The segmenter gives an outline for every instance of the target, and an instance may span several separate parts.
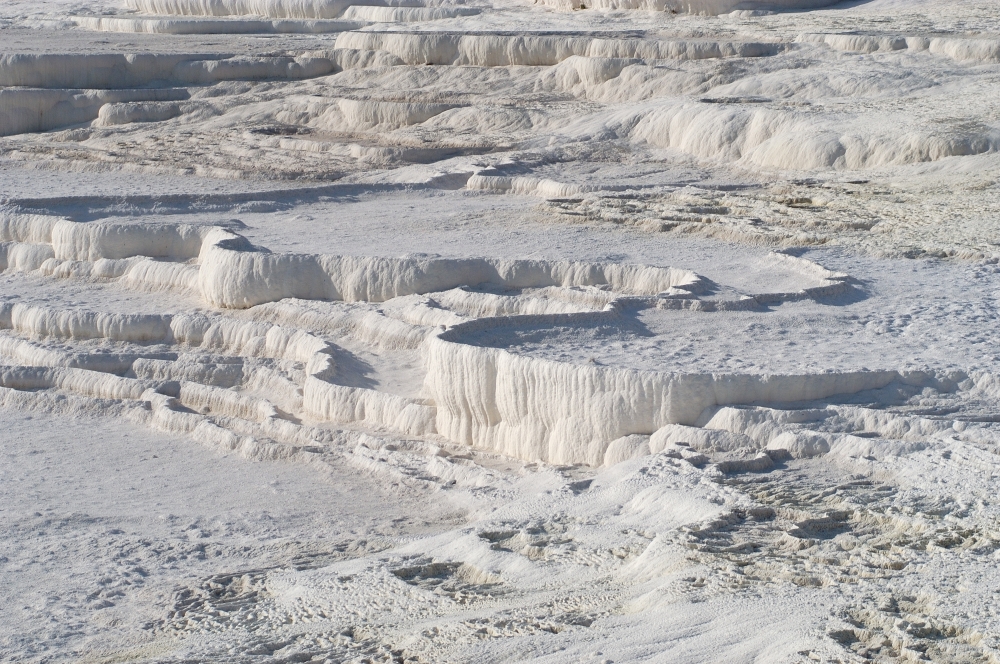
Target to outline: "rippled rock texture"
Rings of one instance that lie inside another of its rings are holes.
[[[998,583],[1000,353],[996,353],[1000,144],[996,88],[1000,11],[991,2],[771,0],[461,2],[405,0],[13,0],[0,7],[0,614],[0,660],[14,662],[415,662],[994,661],[999,658]]]

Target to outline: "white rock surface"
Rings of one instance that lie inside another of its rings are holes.
[[[1000,51],[995,1],[542,0],[532,3],[431,0],[7,0],[0,15],[0,662],[604,662],[993,661],[1000,658],[1000,623],[996,617],[1000,355],[996,351],[1000,159],[995,80]]]

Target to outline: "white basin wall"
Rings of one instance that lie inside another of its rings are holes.
[[[149,14],[200,16],[263,16],[275,18],[314,19],[328,19],[340,17],[348,7],[353,5],[390,6],[422,6],[425,3],[385,0],[193,0],[124,0],[127,7],[139,12]]]
[[[289,298],[371,303],[483,284],[508,288],[603,287],[593,304],[606,310],[465,320],[438,309],[426,309],[415,299],[411,326],[453,325],[447,332],[424,337],[426,404],[381,393],[333,385],[321,378],[334,365],[320,338],[293,329],[243,323],[214,323],[204,317],[67,314],[15,305],[0,309],[0,326],[34,335],[169,342],[237,349],[252,355],[288,357],[307,363],[304,410],[320,420],[366,421],[416,435],[438,433],[451,440],[529,460],[600,465],[610,442],[629,434],[650,434],[666,424],[694,424],[703,410],[714,405],[809,400],[881,387],[902,377],[893,371],[767,376],[747,374],[677,374],[577,365],[518,355],[502,349],[470,345],[465,335],[510,325],[580,325],[613,322],[620,316],[614,299],[632,295],[637,306],[655,306],[676,297],[695,298],[705,287],[704,279],[686,270],[638,265],[527,260],[364,257],[271,253],[224,228],[180,224],[80,223],[43,216],[7,215],[0,217],[0,233],[6,269],[117,278],[130,287],[185,289],[216,308],[248,308]],[[778,301],[843,289],[846,275],[831,272],[802,259],[775,254],[776,265],[792,264],[814,286],[799,293],[773,294]],[[483,298],[455,293],[440,301],[476,304]],[[904,379],[919,382],[927,377],[915,374]]]
[[[651,434],[666,424],[693,425],[704,410],[715,405],[806,401],[884,387],[896,379],[922,384],[928,380],[924,374],[902,375],[895,371],[828,373],[809,375],[677,374],[577,365],[518,355],[502,349],[461,344],[463,332],[510,324],[510,320],[498,319],[467,323],[428,339],[425,346],[427,369],[425,388],[437,407],[437,431],[452,441],[521,458],[560,464],[602,465],[608,444],[628,434]],[[543,321],[554,322],[558,317],[522,317],[517,320],[526,325]],[[561,320],[580,320],[574,314]]]

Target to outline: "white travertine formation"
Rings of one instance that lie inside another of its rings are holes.
[[[186,91],[174,89],[118,90],[32,89],[0,87],[0,136],[42,131],[89,122],[98,119],[102,107],[139,101],[164,102],[188,99],[189,95]]]
[[[644,114],[632,126],[630,137],[659,147],[676,149],[698,157],[738,162],[755,166],[787,170],[847,169],[854,170],[882,166],[937,161],[950,157],[974,155],[996,151],[1000,145],[1000,131],[993,130],[982,133],[946,135],[915,130],[902,133],[874,133],[865,128],[817,129],[807,114],[791,111],[754,108],[739,104],[693,103],[673,103]]]
[[[98,126],[110,126],[140,122],[160,122],[174,118],[181,114],[181,108],[177,103],[169,102],[143,102],[108,103],[100,108],[96,122]]]
[[[32,337],[56,337],[70,339],[91,339],[98,338],[125,341],[156,341],[164,339],[170,334],[170,317],[160,315],[67,311],[16,303],[12,304],[0,304],[0,327],[11,329]]]
[[[334,372],[327,343],[310,334],[264,323],[235,323],[198,316],[144,316],[56,313],[20,305],[7,305],[9,327],[31,335],[147,341],[161,339],[255,357],[289,358],[307,365],[302,408],[313,418],[338,422],[363,422],[417,436],[437,431],[457,442],[481,446],[517,456],[566,463],[602,464],[610,442],[625,435],[657,433],[649,447],[655,451],[686,436],[697,449],[732,449],[734,441],[716,441],[704,430],[676,433],[667,441],[665,425],[694,423],[702,411],[715,404],[812,399],[879,387],[899,378],[895,372],[790,377],[668,375],[591,367],[576,367],[458,343],[464,330],[482,323],[462,323],[446,334],[426,341],[427,391],[436,407],[370,390],[333,385],[320,378]],[[317,299],[348,295],[345,299],[381,301],[416,292],[435,292],[453,284],[440,281],[445,274],[470,284],[493,283],[523,287],[545,287],[607,283],[618,291],[655,293],[680,286],[697,292],[699,279],[688,272],[637,267],[481,261],[409,261],[276,255],[259,252],[231,231],[198,227],[159,227],[152,234],[134,225],[92,226],[63,221],[47,227],[62,256],[92,258],[111,252],[121,257],[143,251],[148,242],[165,255],[190,256],[201,240],[199,283],[202,293],[213,292],[211,279],[222,282],[221,292],[241,292],[242,301],[231,296],[225,303],[245,306],[249,294],[265,303],[290,295]],[[505,296],[450,290],[437,297],[440,302],[476,315],[561,314],[570,318],[590,315],[573,306],[550,300],[517,301]],[[229,416],[247,418],[260,409],[259,401],[229,403],[220,393],[182,387],[182,398]],[[790,262],[832,283],[843,277],[796,258],[779,255],[776,260]],[[164,365],[139,363],[135,375],[173,377]],[[9,235],[31,236],[30,222],[8,223]],[[281,291],[260,293],[261,287],[277,279]],[[438,323],[406,315],[415,324]],[[341,286],[331,286],[339,273]],[[251,290],[227,291],[235,286]]]
[[[470,326],[483,327],[480,322],[463,325],[427,341],[426,350],[428,371],[425,388],[437,406],[437,430],[451,440],[527,459],[539,459],[554,463],[602,464],[608,443],[629,434],[651,434],[667,424],[694,425],[705,408],[723,404],[805,401],[879,388],[903,377],[895,371],[879,371],[790,376],[667,374],[589,366],[577,366],[517,355],[500,349],[470,346],[460,343],[462,332]]]
[[[215,16],[238,15],[254,15],[285,18],[333,18],[350,15],[350,11],[369,7],[382,8],[433,6],[433,2],[419,4],[401,0],[125,0],[128,7],[134,10],[152,14]],[[680,13],[718,15],[736,10],[773,9],[808,9],[834,4],[835,0],[597,0],[593,3],[582,0],[543,0],[544,4],[559,8],[572,9],[590,8],[609,10],[647,10]],[[373,18],[369,20],[396,21],[407,19],[394,16]],[[433,20],[443,16],[429,15],[418,19],[412,18],[408,20]],[[367,19],[367,12],[359,12]]]
[[[307,414],[319,420],[342,423],[351,422],[363,422],[371,426],[390,429],[409,436],[424,436],[435,432],[435,408],[416,401],[372,390],[336,385],[308,376],[303,389],[304,405]]]
[[[812,9],[836,4],[838,0],[535,0],[536,2],[561,9],[591,9],[611,11],[626,10],[663,11],[674,13],[709,15],[716,15],[739,11],[751,11]]]
[[[772,55],[781,50],[783,45],[761,42],[698,40],[654,40],[599,38],[564,36],[490,36],[450,34],[418,34],[358,31],[339,34],[335,48],[386,51],[410,65],[424,64],[487,67],[528,66],[551,66],[574,56],[658,60],[695,60],[734,57],[762,57]]]
[[[244,367],[242,363],[192,362],[181,362],[170,360],[163,360],[148,358],[138,358],[131,365],[131,369],[138,378],[150,381],[164,382],[173,381],[187,381],[209,386],[228,388],[242,383],[244,379]]]
[[[995,336],[1000,288],[1000,120],[997,112],[998,10],[994,0],[532,0],[3,0],[0,20],[0,608],[0,650],[10,662],[495,661],[585,662],[1000,661],[999,535],[1000,363]]]
[[[124,399],[135,400],[140,399],[149,387],[148,383],[132,379],[123,378],[100,372],[70,368],[17,367],[7,366],[0,368],[0,386],[11,389],[22,390],[32,390],[58,388],[93,398],[120,400]]]
[[[216,55],[154,54],[106,54],[84,55],[56,54],[9,54],[0,56],[0,86],[23,86],[41,88],[56,88],[79,89],[85,88],[118,89],[142,86],[155,82],[174,84],[202,84],[232,80],[299,79],[315,77],[333,73],[335,65],[326,58],[300,57],[263,57]]]
[[[567,184],[548,179],[540,179],[524,177],[508,177],[493,175],[485,175],[477,173],[470,177],[466,185],[467,189],[494,192],[500,192],[521,195],[536,195],[546,198],[566,198],[582,194],[584,189],[578,185]]]
[[[607,303],[601,298],[595,298],[596,302],[588,303],[592,306],[563,301],[552,297],[517,297],[470,291],[459,288],[435,294],[432,302],[445,307],[452,312],[459,312],[473,318],[512,316],[581,313],[594,309],[602,309]],[[463,318],[450,322],[450,326],[464,321]],[[596,291],[608,298],[609,294],[605,291]],[[544,294],[546,290],[542,289],[535,293]],[[615,298],[613,292],[609,298]]]
[[[850,34],[804,34],[799,36],[799,40],[804,42],[823,43],[837,50],[852,52],[871,53],[904,51],[917,52],[927,51],[931,54],[948,57],[959,62],[974,63],[1000,63],[1000,40],[969,37],[882,36],[878,35]]]
[[[51,226],[51,241],[56,258],[64,260],[95,261],[101,259],[119,259],[141,256],[185,260],[198,256],[204,239],[211,229],[201,226],[162,224],[93,223],[79,223],[68,221],[59,221]]]
[[[340,17],[348,7],[359,4],[368,4],[376,6],[421,6],[414,2],[407,2],[403,0],[312,0],[125,0],[128,7],[139,12],[149,14],[198,16],[264,16],[276,18],[325,19]]]
[[[196,265],[140,259],[130,263],[119,279],[119,283],[126,287],[147,290],[170,289],[184,291],[196,291],[198,282],[198,269]],[[101,267],[111,262],[106,259],[100,259],[92,264],[94,267],[93,276],[100,278],[112,278],[110,274],[103,273]]]
[[[18,269],[40,269],[54,276],[83,274],[123,279],[131,283],[183,288],[192,285],[194,266],[133,259],[137,257],[167,258],[182,262],[197,257],[197,287],[205,301],[216,306],[241,308],[289,298],[379,302],[400,296],[449,290],[461,286],[491,285],[512,288],[607,286],[622,294],[653,295],[675,288],[696,292],[702,287],[699,276],[683,270],[632,265],[518,260],[421,258],[403,259],[272,253],[256,248],[239,235],[218,227],[162,224],[82,223],[40,217],[2,216],[4,237],[43,239],[52,245],[13,242],[2,245],[8,262]],[[93,262],[94,266],[82,266],[79,262]]]
[[[394,23],[395,22],[418,22],[431,21],[464,16],[473,16],[479,14],[481,10],[475,7],[427,7],[383,6],[354,4],[345,10],[341,17],[347,20]]]
[[[650,436],[649,445],[651,452],[658,453],[672,445],[683,443],[700,452],[726,452],[746,448],[759,447],[756,442],[743,434],[722,430],[676,424],[668,424],[659,428]]]
[[[357,29],[364,26],[365,22],[354,20],[291,19],[271,19],[237,18],[216,19],[206,18],[153,17],[131,18],[91,16],[75,16],[70,19],[77,25],[85,29],[104,32],[183,35],[198,34],[293,34],[297,33],[312,34],[334,33]]]
[[[53,257],[53,250],[50,245],[42,244],[12,243],[1,243],[0,248],[0,268],[16,272],[30,272],[38,269],[47,261]]]
[[[391,259],[364,257],[275,254],[254,251],[241,237],[223,229],[217,229],[206,236],[199,258],[201,295],[210,304],[223,307],[242,308],[287,298],[378,302],[405,295],[443,291],[457,287],[490,284],[512,288],[526,288],[607,285],[620,292],[651,295],[676,287],[698,288],[699,278],[692,273],[681,270],[630,265],[514,260],[468,259]]]
[[[335,335],[339,338],[349,338],[378,350],[387,351],[419,348],[432,330],[390,317],[387,312],[378,312],[366,309],[345,310],[323,305],[326,303],[289,299],[257,306],[250,310],[257,320],[317,331],[317,333]]]
[[[385,348],[424,346],[427,403],[368,389],[330,384],[337,371],[329,343],[313,334],[264,322],[240,322],[197,315],[138,315],[57,312],[15,304],[2,308],[9,328],[37,337],[98,338],[183,344],[249,357],[280,358],[300,363],[305,372],[300,397],[288,393],[281,401],[317,420],[362,423],[415,436],[438,432],[451,440],[530,459],[596,465],[628,455],[622,450],[607,452],[612,441],[627,436],[655,434],[647,447],[654,452],[679,441],[708,452],[736,449],[752,439],[759,448],[785,433],[769,416],[763,419],[769,433],[757,433],[720,417],[743,417],[751,411],[723,409],[698,429],[689,429],[707,408],[725,404],[809,400],[881,387],[902,377],[894,371],[789,376],[664,374],[565,364],[462,343],[463,335],[503,324],[512,315],[522,324],[585,323],[615,316],[615,297],[671,293],[671,297],[694,298],[706,287],[698,275],[682,270],[630,265],[472,259],[403,259],[276,254],[254,247],[242,236],[219,227],[91,223],[12,216],[4,218],[4,237],[49,240],[52,245],[9,242],[7,253],[49,250],[42,262],[54,262],[47,274],[92,276],[100,270],[59,272],[65,265],[121,265],[118,278],[125,284],[163,285],[194,290],[211,306],[243,308],[291,299],[389,303],[381,312],[324,321],[287,303],[262,308],[257,316],[337,329],[352,329],[355,337]],[[181,399],[230,417],[262,421],[260,402],[233,395],[231,402],[218,388],[183,387],[202,372],[145,359],[134,366],[135,375],[182,381]],[[770,260],[779,268],[803,274],[813,285],[801,291],[757,296],[762,304],[844,293],[847,277],[796,257],[775,253]],[[486,285],[530,290],[543,296],[515,297],[455,288]],[[241,378],[260,389],[284,383],[257,369]],[[416,330],[439,326],[452,328],[437,336]],[[15,263],[31,269],[31,260],[15,259]],[[196,258],[197,265],[172,262]],[[205,373],[202,383],[220,380]],[[384,335],[401,322],[406,328]],[[420,293],[439,293],[428,300]]]
[[[419,124],[456,106],[448,104],[406,103],[363,101],[343,99],[339,101],[339,107],[348,125],[354,128],[390,127],[398,127]]]
[[[604,466],[612,466],[622,462],[648,455],[650,452],[650,442],[648,436],[638,435],[630,435],[615,440],[610,443],[604,455]]]
[[[180,385],[178,400],[183,405],[203,413],[215,413],[257,422],[264,421],[277,416],[277,412],[273,404],[268,400],[240,394],[227,389],[209,386],[191,382],[183,381]]]
[[[332,375],[335,371],[328,344],[307,333],[264,324],[215,321],[192,315],[166,316],[56,312],[16,304],[0,308],[0,326],[37,337],[92,338],[138,342],[158,341],[180,343],[247,356],[285,358],[305,364],[308,374],[301,388],[304,412],[317,420],[339,422],[363,421],[375,426],[391,428],[408,435],[425,435],[434,432],[434,409],[414,400],[395,397],[371,390],[332,385],[318,378]],[[278,417],[272,402],[222,389],[240,383],[273,391],[275,382],[266,370],[258,369],[246,377],[243,365],[188,364],[141,358],[130,364],[140,382],[83,370],[7,370],[0,384],[13,389],[58,388],[100,398],[139,399],[153,381],[180,381],[179,402],[200,411],[259,422]],[[29,364],[45,366],[67,366],[72,361],[0,337],[0,355],[26,356]]]

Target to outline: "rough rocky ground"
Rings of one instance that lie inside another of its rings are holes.
[[[883,661],[996,662],[1000,655],[996,609],[998,397],[996,225],[998,12],[990,2],[872,0],[783,13],[725,2],[467,3],[361,6],[326,2],[145,0],[16,2],[0,7],[0,658],[4,662]]]

